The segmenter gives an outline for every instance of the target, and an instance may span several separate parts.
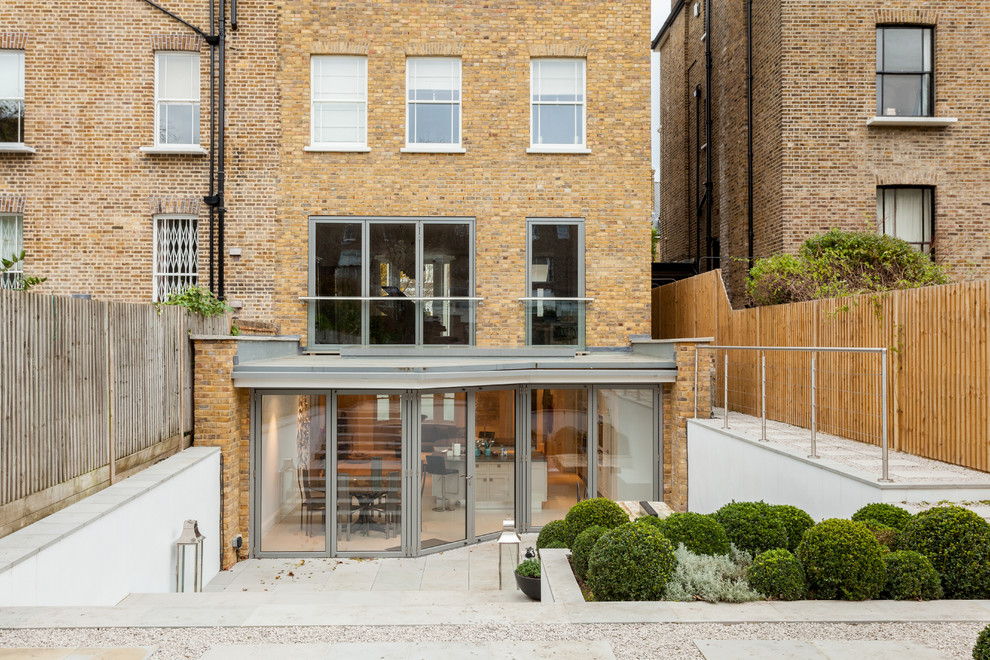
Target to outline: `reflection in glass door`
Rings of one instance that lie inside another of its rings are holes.
[[[420,395],[421,445],[421,516],[420,545],[422,550],[467,539],[468,483],[469,468],[468,455],[468,435],[466,394],[462,392],[440,392]]]
[[[586,497],[588,480],[587,427],[588,393],[586,389],[534,389],[531,393],[530,488],[531,526],[540,527],[550,521],[563,518],[572,505]]]
[[[333,476],[336,495],[336,549],[345,552],[399,552],[402,548],[402,496],[402,434],[401,395],[377,394],[337,395],[336,440],[336,472]]]
[[[500,532],[505,519],[515,519],[515,441],[516,435],[515,390],[479,391],[475,393],[475,438],[474,503],[474,531],[477,536]]]
[[[605,389],[596,389],[597,421],[597,482],[598,496],[618,501],[640,501],[653,499],[655,466],[653,441],[654,389]]]

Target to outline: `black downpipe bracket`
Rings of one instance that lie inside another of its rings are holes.
[[[752,98],[753,90],[752,53],[752,8],[753,0],[747,0],[747,54],[746,58],[747,66],[747,184],[748,198],[747,211],[748,233],[748,267],[752,268],[754,264],[754,216],[753,203],[754,199],[753,164],[754,160],[753,143],[753,103]]]
[[[706,223],[706,241],[704,265],[699,263],[698,271],[708,270],[711,266],[712,248],[713,241],[712,230],[712,195],[713,191],[712,174],[712,122],[711,99],[712,67],[711,0],[704,5],[705,17],[705,142],[706,178],[704,183],[705,191],[704,195]]]

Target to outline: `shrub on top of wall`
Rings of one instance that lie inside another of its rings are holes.
[[[883,593],[884,597],[896,600],[929,600],[941,598],[943,593],[938,575],[931,563],[925,556],[913,551],[897,551],[884,556],[887,574],[885,587]]]
[[[756,555],[771,549],[788,547],[788,534],[786,525],[777,512],[770,505],[763,502],[732,502],[724,506],[713,514],[715,519],[724,529],[730,542],[740,549]]]
[[[570,546],[576,536],[588,528],[595,525],[601,526],[607,529],[613,529],[629,522],[628,514],[617,504],[608,498],[598,497],[578,502],[567,513],[565,519],[568,525],[568,536],[565,540]]]
[[[886,571],[883,559],[884,552],[880,544],[866,526],[861,523],[843,519],[830,519],[817,524],[806,532],[797,550],[797,556],[804,567],[809,589],[815,598],[826,599],[864,600],[878,597],[885,585]]]
[[[598,539],[591,551],[588,562],[587,583],[595,599],[601,601],[644,601],[660,599],[676,565],[673,548],[668,540],[656,529],[647,525],[628,523],[608,531]]]
[[[725,531],[711,516],[691,512],[686,513],[674,513],[663,519],[646,515],[635,522],[654,525],[673,545],[684,544],[687,550],[696,554],[713,555],[728,555],[730,550],[730,543]]]
[[[792,553],[795,551],[801,540],[805,531],[811,528],[815,523],[811,516],[800,508],[790,505],[771,505],[771,509],[778,515],[784,524],[788,534],[788,544],[787,549]]]
[[[911,550],[921,553],[928,558],[939,575],[946,599],[990,598],[990,524],[974,512],[960,506],[940,506],[918,513],[907,525],[899,540],[899,547],[904,550]]]
[[[561,544],[556,547],[568,547],[569,532],[567,523],[563,520],[554,520],[545,524],[539,533],[537,539],[537,549],[542,549],[548,547],[552,544]]]
[[[902,508],[895,505],[884,503],[872,503],[866,505],[853,514],[851,519],[855,521],[864,522],[868,520],[873,520],[899,531],[902,531],[907,524],[914,516]]]
[[[762,553],[757,556],[747,571],[748,583],[751,588],[771,599],[790,601],[804,598],[807,590],[807,586],[803,568],[795,556],[787,549],[779,548]]]
[[[578,577],[585,579],[588,567],[588,560],[591,551],[598,539],[608,531],[608,528],[597,525],[588,528],[576,536],[571,548],[571,561],[573,569]]]

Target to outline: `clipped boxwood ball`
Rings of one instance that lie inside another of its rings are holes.
[[[975,645],[972,652],[974,660],[990,660],[990,625],[987,625],[979,634]]]
[[[537,549],[542,549],[547,547],[551,544],[561,544],[557,547],[569,547],[568,541],[569,536],[567,523],[563,520],[555,520],[549,522],[543,526],[537,537]]]
[[[806,580],[803,568],[797,558],[787,549],[780,548],[765,552],[757,556],[747,570],[747,580],[751,588],[769,598],[773,599],[790,601],[803,599],[807,590]]]
[[[796,555],[804,567],[809,589],[815,598],[822,599],[864,600],[878,597],[885,585],[886,573],[882,547],[866,526],[861,523],[842,519],[829,519],[814,526],[805,533]]]
[[[576,536],[591,526],[598,525],[608,529],[612,529],[629,522],[629,516],[619,505],[607,498],[600,497],[582,501],[574,505],[567,513],[565,519],[569,527],[569,536],[566,540],[569,546]]]
[[[603,534],[592,549],[588,559],[587,583],[597,601],[647,601],[660,600],[676,564],[672,545],[660,532],[651,526],[633,523],[627,523]]]
[[[863,507],[853,514],[852,520],[862,522],[869,520],[873,520],[899,531],[903,531],[904,528],[913,516],[908,512],[902,508],[895,505],[884,503],[871,503]]]
[[[788,535],[788,542],[787,549],[793,553],[799,544],[805,531],[810,528],[815,524],[811,516],[803,510],[795,506],[789,505],[771,505],[771,509],[778,515],[784,524]]]
[[[941,506],[917,513],[907,525],[899,540],[899,549],[916,551],[928,558],[939,575],[946,599],[976,599],[990,598],[990,524],[974,512],[960,506]]]
[[[763,502],[731,502],[715,512],[714,518],[724,529],[730,542],[740,549],[748,552],[754,556],[771,549],[788,548],[788,533],[784,522],[771,506]]]
[[[687,550],[696,554],[713,555],[727,555],[730,551],[730,543],[725,531],[711,516],[695,513],[674,513],[663,519],[652,517],[638,520],[654,525],[672,544],[676,548],[679,543],[683,543]]]
[[[587,571],[590,552],[599,538],[610,530],[597,524],[585,530],[576,536],[571,549],[571,561],[574,571],[581,579],[585,579]]]
[[[872,519],[867,519],[860,522],[866,526],[877,539],[879,543],[890,551],[897,550],[900,533],[897,529],[891,527]]]
[[[897,551],[884,556],[886,567],[886,584],[883,592],[885,597],[894,600],[930,600],[942,598],[942,590],[938,575],[931,563],[925,556],[913,551]]]

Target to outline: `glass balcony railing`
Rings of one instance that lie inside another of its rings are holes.
[[[581,349],[585,348],[585,324],[586,306],[593,300],[589,298],[522,298],[526,308],[528,343],[535,346],[566,346]]]

